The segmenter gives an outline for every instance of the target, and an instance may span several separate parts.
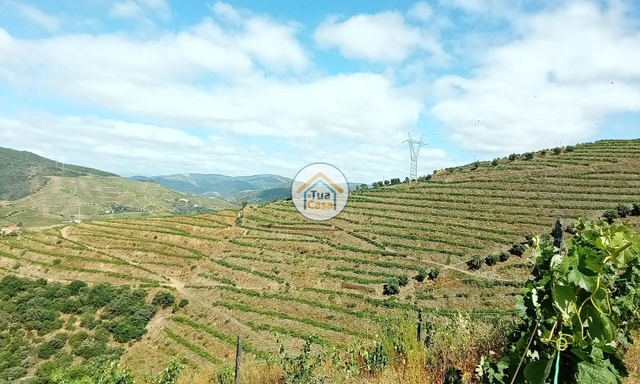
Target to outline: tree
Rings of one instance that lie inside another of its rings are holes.
[[[515,161],[518,157],[518,155],[513,153],[514,154],[510,154],[508,157],[509,160],[511,161]]]
[[[561,154],[562,150],[563,149],[559,147],[555,147],[553,150],[553,152],[556,156],[557,155]]]
[[[634,216],[640,216],[640,203],[634,203],[632,206],[631,215]]]
[[[615,219],[619,218],[618,211],[613,209],[608,210],[604,211],[602,218],[605,219],[608,224],[612,224],[615,220]]]
[[[525,160],[532,160],[534,157],[534,152],[527,152],[523,154],[524,161]]]
[[[399,283],[397,278],[391,278],[388,283],[383,286],[383,294],[386,295],[395,295],[399,293],[400,292],[400,288]]]
[[[519,244],[513,244],[512,248],[508,251],[513,255],[518,256],[522,256],[526,250],[526,246],[522,244],[518,243]]]
[[[368,185],[366,184],[362,184],[358,187],[360,187],[360,190],[368,190]]]
[[[467,265],[470,270],[476,270],[480,269],[484,262],[484,258],[479,255],[477,255],[472,259],[467,262]]]
[[[171,294],[169,292],[163,291],[159,291],[154,297],[151,304],[155,306],[161,306],[163,309],[172,306],[175,302],[175,297]]]
[[[485,259],[485,263],[489,266],[496,265],[499,260],[499,255],[493,254],[488,256]]]
[[[499,158],[494,158],[491,163],[493,167],[494,166],[498,166],[499,164]]]
[[[632,211],[632,207],[628,205],[623,203],[619,203],[616,207],[616,210],[620,218],[624,218],[630,215]]]

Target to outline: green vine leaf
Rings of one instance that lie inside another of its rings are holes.
[[[577,382],[581,384],[618,384],[622,382],[615,374],[605,367],[597,366],[593,364],[585,362],[580,362],[578,366]]]
[[[551,358],[546,360],[542,359],[528,364],[524,371],[524,376],[527,382],[531,384],[545,384],[546,379],[550,374],[553,361]]]

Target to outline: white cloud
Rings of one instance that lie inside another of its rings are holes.
[[[101,119],[92,117],[35,115],[27,117],[11,118],[0,118],[0,124],[7,129],[0,130],[0,139],[4,145],[31,151],[54,159],[58,161],[79,164],[109,171],[130,174],[148,174],[194,172],[219,172],[229,174],[240,174],[248,168],[260,173],[277,170],[285,173],[289,170],[281,168],[281,156],[265,151],[262,147],[254,146],[250,157],[246,156],[241,143],[219,136],[199,137],[177,129],[117,120]]]
[[[420,1],[413,5],[411,9],[408,12],[408,16],[424,22],[430,21],[432,17],[434,12],[432,8],[428,3],[424,1]]]
[[[295,27],[274,22],[266,18],[259,17],[255,17],[246,21],[244,27],[245,34],[237,41],[242,49],[258,59],[261,63],[274,69],[281,70],[289,68],[296,70],[303,70],[309,66],[309,61],[307,55],[301,45],[295,38],[296,31]],[[281,59],[287,58],[286,62]]]
[[[119,1],[114,3],[110,11],[110,15],[115,17],[122,18],[137,18],[143,16],[143,10],[136,2],[129,0],[126,1]]]
[[[239,11],[229,4],[224,2],[216,2],[211,8],[215,15],[222,18],[235,23],[239,23],[242,21],[242,17]]]
[[[140,18],[145,19],[150,15],[158,16],[162,18],[167,19],[171,14],[171,10],[169,4],[166,0],[121,0],[113,3],[109,12],[111,16],[119,18],[132,19],[136,19]]]
[[[57,17],[47,14],[39,9],[35,7],[29,5],[16,3],[11,3],[17,10],[21,16],[33,23],[51,32],[57,31],[60,27],[60,21]]]
[[[454,75],[442,77],[435,82],[434,89],[439,101],[431,110],[432,114],[447,125],[453,137],[465,148],[503,155],[508,147],[510,152],[524,151],[587,139],[598,131],[598,123],[613,113],[640,111],[640,88],[629,86],[640,79],[640,50],[640,33],[628,27],[630,21],[619,7],[602,8],[590,2],[572,2],[562,7],[542,12],[532,17],[518,19],[516,29],[521,32],[519,38],[496,47],[488,47],[472,77],[467,78]]]
[[[393,11],[388,11],[375,14],[362,14],[354,16],[346,20],[341,20],[336,17],[331,17],[324,21],[315,31],[314,38],[317,44],[323,49],[338,48],[341,54],[347,58],[368,60],[373,62],[394,63],[402,62],[418,51],[427,52],[440,57],[444,56],[441,46],[430,34],[417,27],[407,24],[405,18],[401,13]]]

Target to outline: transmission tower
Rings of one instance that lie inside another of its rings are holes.
[[[409,139],[404,141],[403,143],[409,143],[411,161],[410,172],[410,179],[412,180],[417,179],[417,164],[420,148],[426,145],[422,140],[421,136],[420,140],[412,139],[409,132]]]

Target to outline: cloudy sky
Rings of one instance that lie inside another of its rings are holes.
[[[0,146],[31,151],[60,161],[94,167],[128,176],[194,172],[240,175],[274,173],[292,177],[303,165],[324,160],[341,168],[350,181],[364,182],[409,175],[409,152],[405,140],[409,132],[427,143],[420,155],[419,174],[430,173],[433,169],[531,150],[607,138],[640,138],[640,5],[635,0],[589,1],[478,0],[380,1],[290,0],[209,2],[168,0],[64,0],[50,1],[0,0]]]

